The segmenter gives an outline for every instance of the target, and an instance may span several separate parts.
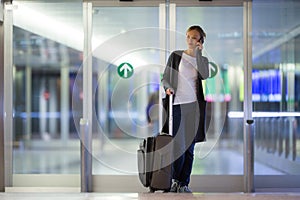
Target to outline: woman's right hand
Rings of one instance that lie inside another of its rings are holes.
[[[174,92],[175,91],[171,88],[169,88],[166,90],[166,94],[169,95],[173,94]]]

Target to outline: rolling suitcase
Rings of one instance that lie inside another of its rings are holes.
[[[163,133],[153,137],[148,137],[142,141],[138,150],[138,166],[139,178],[142,184],[146,187],[150,187],[150,192],[154,192],[157,190],[162,190],[166,192],[170,191],[172,179],[172,161],[173,153],[172,136],[168,134]],[[169,115],[169,133],[172,133],[172,123],[173,119],[172,108],[173,97],[171,94],[170,98]]]
[[[153,154],[155,143],[155,137],[148,137],[141,142],[140,147],[137,152],[138,158],[138,166],[139,178],[141,182],[145,187],[149,187],[150,185],[152,174],[153,158]]]

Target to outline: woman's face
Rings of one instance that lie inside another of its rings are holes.
[[[186,39],[187,45],[189,49],[195,49],[198,44],[199,46],[200,34],[199,32],[195,30],[190,30],[192,31],[188,31],[186,34]]]

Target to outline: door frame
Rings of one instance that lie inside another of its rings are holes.
[[[143,1],[123,2],[113,1],[115,2],[93,0],[88,2],[92,3],[92,7],[115,7],[138,6],[159,6],[160,8],[159,12],[160,18],[160,28],[171,29],[175,29],[175,20],[176,10],[176,6],[207,6],[205,7],[214,6],[237,6],[243,8],[244,20],[243,18],[244,30],[242,30],[248,34],[244,34],[244,56],[247,60],[244,59],[244,65],[246,70],[244,78],[245,86],[245,94],[247,98],[251,95],[251,86],[252,74],[251,76],[252,66],[250,60],[247,59],[252,57],[249,41],[250,36],[249,31],[251,28],[251,22],[248,22],[251,18],[249,10],[252,8],[250,2],[241,0],[237,1],[222,0],[197,2],[189,0],[182,2],[180,0],[162,1],[156,0],[155,2],[147,0]],[[244,175],[192,175],[190,186],[194,191],[209,192],[253,192],[253,186],[253,164],[245,162],[249,160],[244,159]],[[148,190],[140,184],[137,175],[92,175],[91,180],[85,180],[88,182],[92,182],[92,191],[97,192],[144,192]],[[252,104],[252,100],[243,104],[248,111],[248,117],[252,116],[252,107],[248,108]],[[251,126],[244,124],[244,134],[248,136],[251,131]],[[175,36],[166,34],[165,37],[167,41]],[[168,42],[162,46],[171,49],[173,47],[168,46]],[[247,136],[244,142],[248,143],[249,138]],[[85,23],[92,24],[92,21],[84,21]],[[165,61],[166,55],[160,55]],[[92,166],[91,160],[90,163],[86,163],[87,166]],[[87,39],[91,33],[86,32]],[[252,145],[246,147],[249,148],[254,145],[251,139]],[[85,88],[84,89],[90,90],[93,88]],[[244,146],[244,151],[247,152]],[[93,126],[90,123],[89,126]],[[82,185],[81,187],[87,187]]]

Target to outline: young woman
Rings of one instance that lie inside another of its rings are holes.
[[[173,103],[173,127],[174,147],[173,179],[170,192],[190,193],[191,191],[188,186],[189,185],[194,156],[194,149],[195,143],[205,141],[205,111],[206,103],[204,98],[202,84],[201,80],[208,78],[209,74],[208,59],[202,55],[202,51],[204,40],[206,34],[200,26],[192,26],[187,29],[186,36],[187,50],[179,50],[172,52],[168,60],[163,76],[162,83],[166,93],[166,100],[163,102],[168,102],[169,95],[174,94]],[[164,108],[168,111],[168,103],[164,103]]]

